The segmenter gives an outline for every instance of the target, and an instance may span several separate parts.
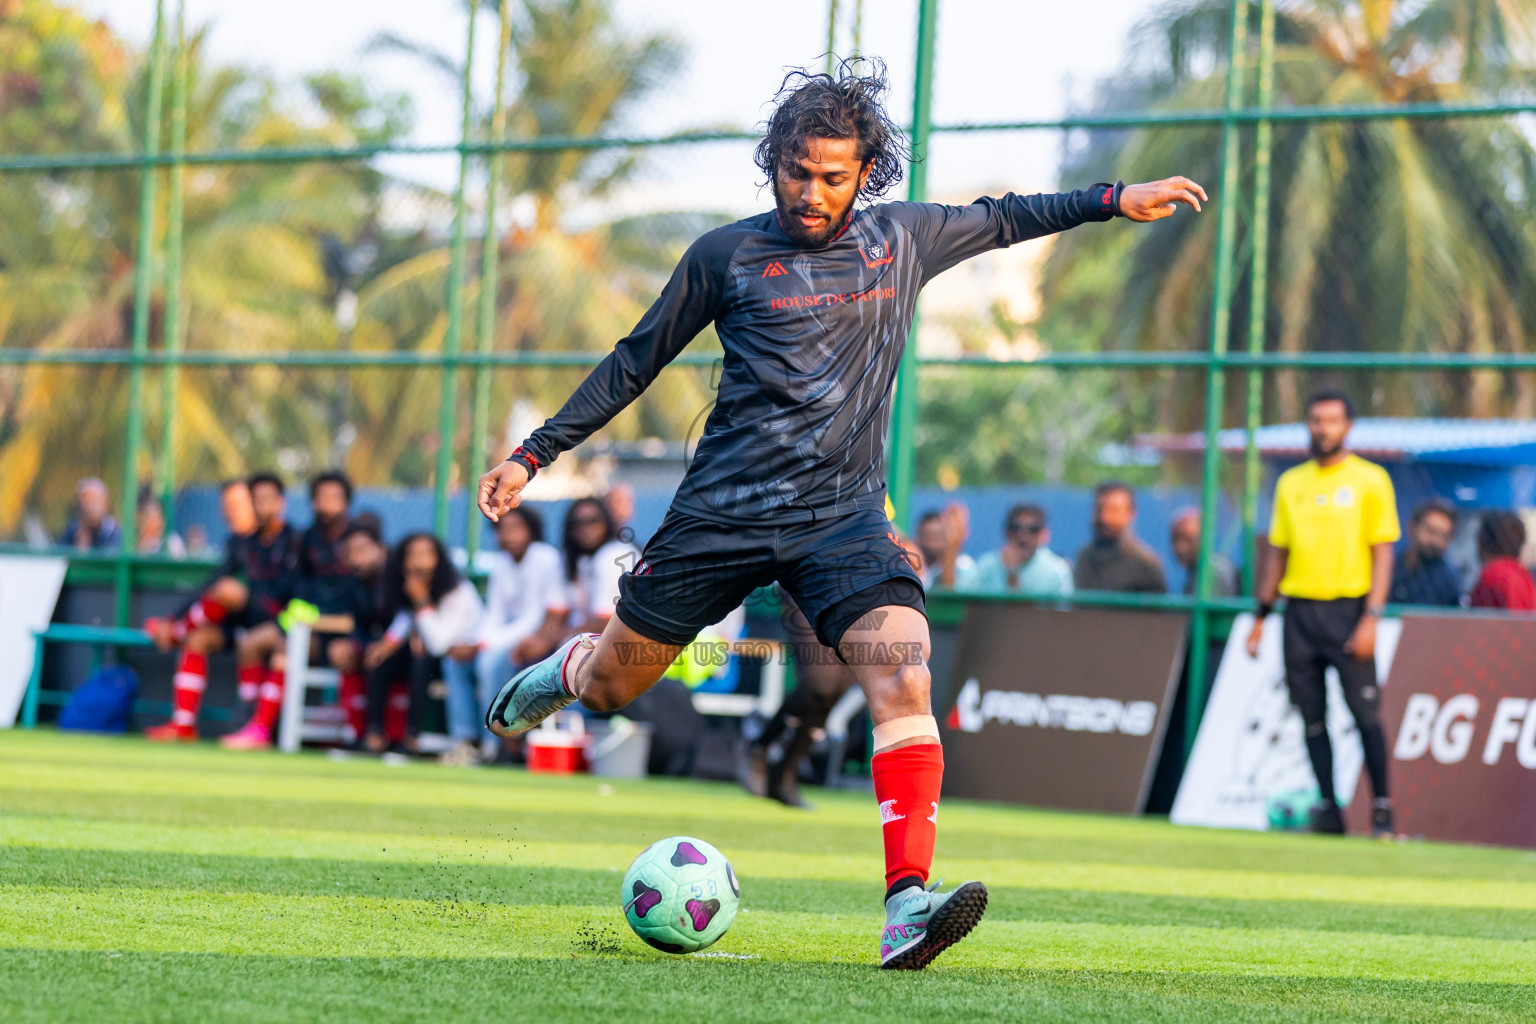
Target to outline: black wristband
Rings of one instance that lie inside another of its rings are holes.
[[[1124,187],[1124,182],[1109,183],[1100,181],[1083,190],[1088,198],[1088,207],[1091,212],[1086,215],[1089,220],[1107,220],[1124,215],[1120,207],[1120,200]]]
[[[1270,603],[1259,603],[1256,608],[1255,612],[1257,619],[1261,621],[1265,619],[1273,612],[1274,605]]]
[[[506,461],[515,462],[524,467],[531,482],[540,467],[539,460],[520,445],[516,448]]]

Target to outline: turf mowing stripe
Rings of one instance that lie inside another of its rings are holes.
[[[497,864],[490,859],[466,865],[435,860],[371,861],[0,846],[0,875],[8,884],[55,889],[177,889],[298,895],[356,896],[502,904],[611,906],[620,887],[618,870],[585,870],[562,867]],[[1392,934],[1425,934],[1523,940],[1536,933],[1536,912],[1195,898],[993,886],[986,919],[1258,929],[1279,927]],[[748,881],[749,905],[762,909],[818,913],[864,914],[884,897],[879,880],[841,881],[753,876]]]
[[[584,942],[641,954],[645,948],[624,930],[617,908],[533,907],[418,900],[281,896],[166,890],[119,890],[107,893],[0,886],[0,948],[282,955],[300,947],[315,956],[514,957],[529,958],[581,955]],[[1431,936],[1402,936],[1279,929],[1252,930],[985,921],[972,938],[945,956],[946,967],[981,969],[1082,969],[1195,971],[1242,975],[1365,978],[1430,981],[1466,980],[1532,985],[1536,1000],[1536,972],[1531,943]],[[870,961],[881,918],[879,914],[825,915],[763,912],[746,907],[717,951],[760,955],[781,962]]]
[[[265,855],[374,861],[404,858],[473,864],[493,857],[496,863],[541,864],[590,869],[624,868],[645,843],[661,836],[637,836],[633,844],[527,842],[283,830],[185,828],[0,816],[0,844],[67,848]],[[977,878],[1002,886],[1225,899],[1260,899],[1409,906],[1536,910],[1536,883],[1372,878],[1008,860],[975,860],[946,857],[941,847],[937,870],[954,879]],[[810,878],[859,881],[880,878],[883,866],[875,856],[782,855],[750,850],[725,850],[741,877]]]
[[[516,1007],[517,1019],[551,1024],[605,1020],[661,1024],[728,1019],[735,1024],[783,1024],[787,1016],[799,1024],[885,1024],[896,1019],[936,1024],[1076,1024],[1111,1021],[1163,1024],[1240,1020],[1247,1024],[1314,1024],[1318,1021],[1412,1021],[1416,1024],[1487,1024],[1528,1018],[1526,986],[1099,971],[932,970],[919,974],[874,971],[866,965],[799,964],[695,958],[643,960],[613,956],[558,960],[276,957],[15,950],[0,955],[0,1016],[8,1021],[85,1024],[122,1019],[125,1007],[155,1007],[155,1019],[232,1022],[390,1022],[424,1024],[500,1017],[500,1007]]]

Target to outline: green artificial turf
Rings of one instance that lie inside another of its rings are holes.
[[[137,740],[0,731],[0,1021],[610,1021],[725,1022],[962,1021],[1536,1021],[1536,852],[1177,829],[1162,822],[945,803],[935,874],[988,882],[992,905],[978,930],[920,975],[875,969],[883,887],[878,815],[867,793],[813,793],[815,812],[794,812],[717,784],[564,778],[223,751],[211,746],[156,748]],[[673,958],[652,951],[626,930],[619,907],[619,880],[630,859],[653,839],[698,834],[729,855],[743,883],[742,914],[709,955]]]

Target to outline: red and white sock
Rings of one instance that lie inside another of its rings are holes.
[[[203,597],[194,602],[185,614],[173,623],[173,635],[178,642],[185,639],[186,635],[196,629],[204,626],[221,624],[227,616],[228,610],[221,604],[211,598]]]
[[[876,753],[871,760],[871,772],[881,817],[886,869],[887,897],[911,884],[926,885],[932,863],[936,839],[937,815],[943,772],[942,748],[937,741],[907,746]]]
[[[574,644],[566,654],[561,670],[561,683],[567,693],[574,697],[578,696],[575,685],[581,667],[594,650],[597,642],[602,636],[598,632],[581,634],[582,638],[581,642]]]
[[[188,729],[195,727],[201,700],[206,687],[207,675],[207,660],[204,654],[194,651],[182,651],[173,680],[173,724]]]
[[[263,728],[270,734],[274,729],[281,709],[284,689],[284,674],[274,669],[267,669],[260,689],[257,704],[250,722]]]
[[[360,739],[367,733],[367,702],[365,677],[359,673],[345,673],[340,676],[339,698],[355,738]]]
[[[265,672],[264,666],[258,665],[242,665],[237,667],[238,696],[241,701],[247,704],[255,703],[259,696],[259,688]]]

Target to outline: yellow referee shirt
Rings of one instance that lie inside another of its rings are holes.
[[[1367,595],[1371,585],[1371,548],[1377,544],[1394,542],[1401,536],[1394,491],[1388,473],[1378,465],[1349,454],[1341,462],[1324,468],[1313,459],[1282,474],[1277,484],[1269,540],[1273,547],[1288,549],[1287,567],[1279,588],[1281,595],[1323,601]]]

